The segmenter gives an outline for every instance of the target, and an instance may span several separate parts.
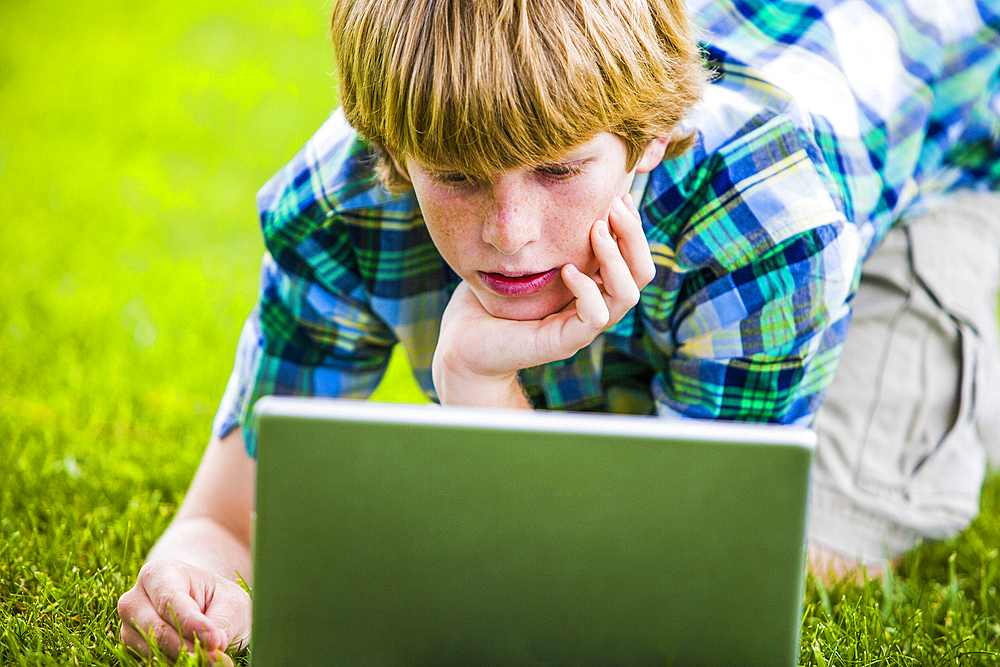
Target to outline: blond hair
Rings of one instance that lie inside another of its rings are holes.
[[[379,174],[387,186],[398,188],[406,183],[384,151],[389,149],[402,166],[411,157],[430,166],[453,169],[473,177],[550,161],[601,132],[610,131],[625,142],[630,170],[650,140],[669,136],[698,97],[705,78],[700,52],[680,0],[334,0],[330,28],[340,79],[340,99],[348,120],[357,131],[380,149]],[[689,143],[679,137],[669,146],[667,158],[681,154]]]

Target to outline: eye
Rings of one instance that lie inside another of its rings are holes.
[[[449,187],[457,188],[474,185],[473,179],[469,176],[460,172],[447,171],[433,172],[433,179],[442,184]]]
[[[552,180],[566,180],[581,173],[583,167],[578,163],[553,163],[551,164],[544,164],[537,167],[536,172]]]

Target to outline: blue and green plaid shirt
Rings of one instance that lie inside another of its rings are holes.
[[[902,212],[956,188],[999,188],[1000,171],[1000,0],[858,0],[803,3],[774,0],[697,0],[688,4],[704,41],[708,65],[718,74],[686,122],[698,138],[691,151],[652,170],[638,206],[658,273],[630,314],[573,358],[522,371],[523,387],[536,407],[577,410],[647,409],[664,416],[809,424],[833,379],[863,261]],[[403,344],[421,388],[433,399],[431,366],[441,315],[458,280],[431,243],[412,193],[392,196],[377,184],[371,168],[372,152],[337,112],[311,138],[300,153],[259,191],[258,199],[265,242],[260,297],[240,336],[235,367],[213,428],[221,436],[245,421],[254,400],[267,393],[365,398],[379,382],[394,345]],[[256,451],[252,428],[245,428],[249,451]]]

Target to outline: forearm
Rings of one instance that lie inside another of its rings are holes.
[[[242,429],[235,429],[223,439],[212,439],[189,489],[173,521],[151,550],[148,560],[167,558],[180,560],[232,581],[237,580],[237,574],[250,584],[251,578],[251,552],[252,518],[255,502],[256,463],[244,451]]]

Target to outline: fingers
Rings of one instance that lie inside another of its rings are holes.
[[[240,601],[233,601],[225,589],[236,585],[200,569],[178,561],[153,561],[143,566],[135,586],[119,598],[118,611],[122,621],[120,634],[122,643],[136,653],[147,658],[160,654],[175,661],[182,652],[196,652],[200,645],[212,664],[232,665],[232,660],[224,653],[234,637],[234,624],[228,617],[246,617],[246,632],[249,632],[249,599],[241,590],[246,608],[240,608]],[[204,612],[219,614],[222,627]]]
[[[625,200],[616,199],[609,214],[609,222],[599,221],[592,226],[591,242],[600,266],[599,272],[607,306],[610,314],[610,324],[616,323],[638,302],[640,290],[652,279],[655,271],[647,241],[641,227],[641,221],[630,196],[626,195]],[[615,237],[611,235],[612,225]]]
[[[194,640],[196,636],[206,648],[213,649],[228,644],[228,637],[203,611],[203,602],[211,593],[205,590],[208,582],[200,581],[200,577],[192,577],[192,573],[185,567],[168,567],[150,568],[148,563],[144,568],[149,573],[144,577],[141,571],[139,581],[143,587],[153,607],[161,618],[170,625],[179,629],[186,640]]]
[[[604,221],[597,221],[591,231],[593,249],[600,265],[600,276],[609,309],[615,322],[638,301],[639,291],[631,270],[622,253],[619,244],[610,235],[608,223]]]
[[[221,634],[216,645],[221,652],[233,648],[239,650],[249,645],[252,603],[248,594],[239,584],[221,578],[211,591],[206,594],[207,603],[204,614],[213,622]]]
[[[172,661],[176,660],[182,652],[192,652],[196,649],[193,641],[183,639],[176,629],[159,616],[148,599],[142,600],[132,590],[119,599],[119,613],[122,619],[120,635],[121,642],[134,653],[148,660],[160,654]]]
[[[149,592],[155,585],[157,579],[155,566],[147,563],[140,572],[138,580],[133,588],[120,597],[118,605],[118,612],[122,620],[121,639],[124,644],[146,658],[153,656],[158,651],[174,661],[182,651],[193,650],[193,641],[185,640],[177,630],[174,623],[163,618]],[[185,582],[184,589],[189,588]]]
[[[143,660],[151,661],[158,657],[167,659],[172,662],[178,660],[181,653],[198,653],[199,645],[189,640],[181,641],[175,629],[162,622],[151,624],[147,629],[139,631],[132,623],[122,622],[120,638],[131,654]],[[234,664],[232,658],[220,649],[208,650],[200,644],[201,653],[207,658],[208,664],[230,667]]]
[[[590,278],[582,273],[573,264],[566,264],[561,271],[563,280],[575,298],[572,307],[575,311],[575,317],[593,331],[587,331],[581,332],[583,338],[587,343],[609,323],[610,317],[609,309],[605,298],[597,284]],[[564,313],[569,315],[569,310]]]
[[[571,312],[562,313],[561,343],[584,346],[603,330],[616,323],[638,302],[641,289],[654,278],[655,269],[638,212],[630,195],[626,194],[623,198],[615,200],[609,215],[609,221],[598,220],[591,228],[591,243],[599,264],[599,278],[596,282],[570,265],[563,266],[562,279],[574,296]],[[576,315],[571,320],[564,317],[569,314]]]
[[[655,268],[649,248],[648,241],[643,230],[640,215],[630,194],[626,194],[623,198],[615,201],[609,215],[609,222],[613,232],[617,239],[620,252],[629,268],[634,282],[640,290],[648,284],[655,276]]]

